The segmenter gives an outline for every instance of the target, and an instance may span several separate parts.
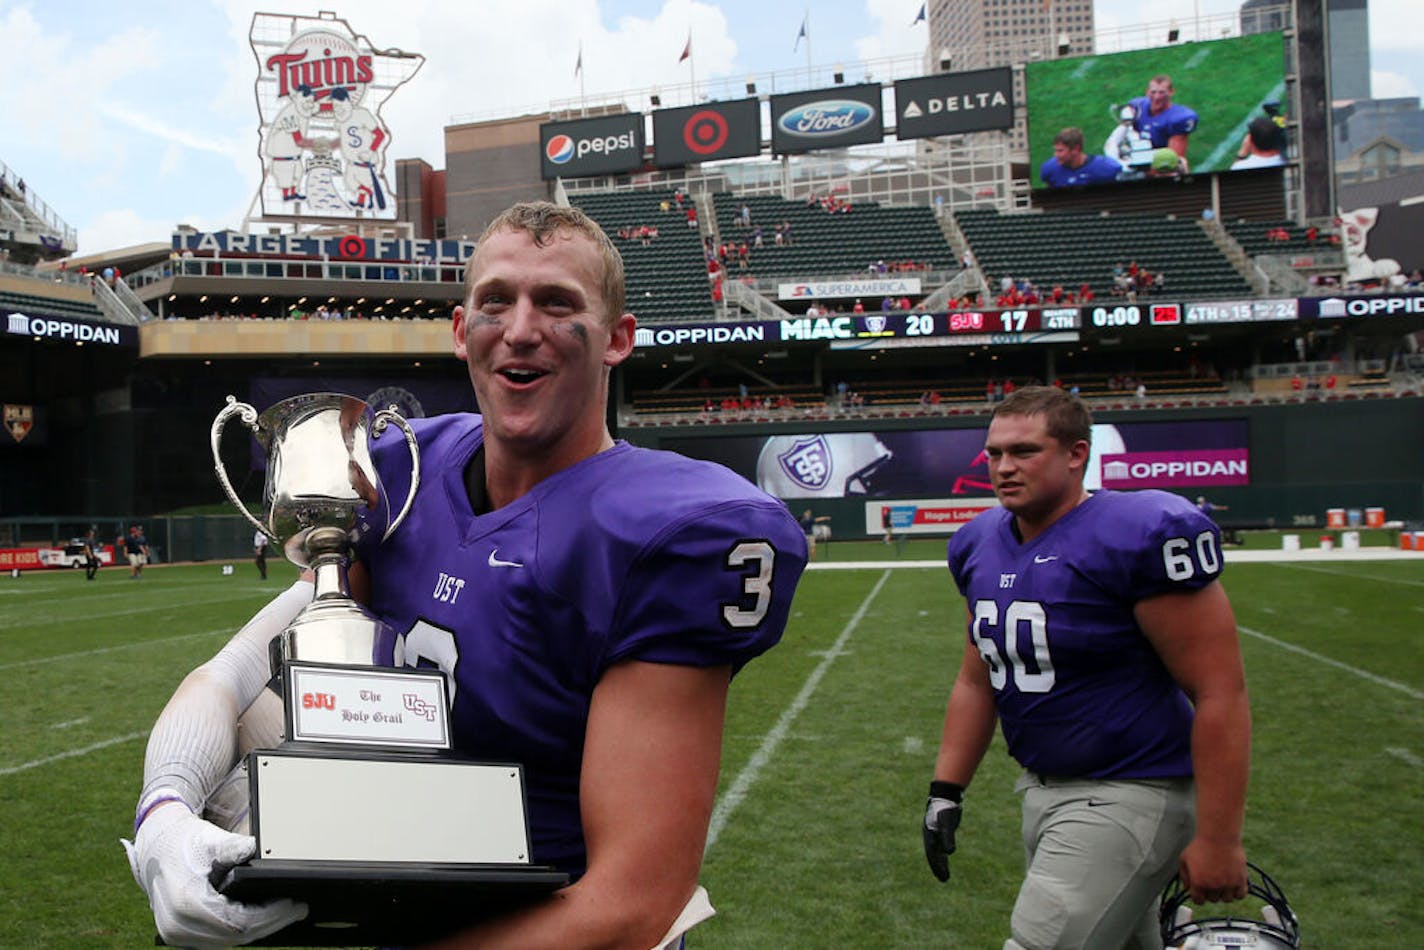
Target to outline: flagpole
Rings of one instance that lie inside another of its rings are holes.
[[[581,117],[586,117],[587,113],[585,84],[584,79],[584,72],[582,62],[582,44],[580,40],[577,64],[577,69],[580,85],[580,92],[581,106],[580,113]]]
[[[808,88],[813,85],[812,61],[811,40],[811,32],[809,28],[809,4],[804,10],[803,25],[805,31],[807,50],[806,54],[808,78]]]
[[[691,36],[691,30],[689,25],[687,46],[689,53],[689,65],[691,78],[692,94],[692,104],[698,102],[696,87],[695,54],[693,47]]]

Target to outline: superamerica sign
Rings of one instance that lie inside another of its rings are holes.
[[[332,260],[369,260],[441,263],[464,263],[476,247],[473,241],[387,239],[368,237],[353,234],[319,237],[285,234],[273,235],[232,232],[182,232],[172,234],[172,248],[177,251],[234,256],[269,256],[287,258],[312,258]]]
[[[424,64],[423,56],[390,48],[377,52],[369,41],[332,14],[324,12],[315,17],[256,13],[249,34],[258,70],[255,91],[260,117],[258,154],[264,171],[258,197],[264,215],[298,218],[396,218],[395,194],[387,173],[387,157],[392,135],[381,116],[381,106]]]

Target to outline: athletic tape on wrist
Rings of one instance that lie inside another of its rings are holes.
[[[192,807],[181,796],[171,789],[159,789],[142,799],[137,806],[134,827],[134,834],[137,835],[139,829],[143,822],[153,810],[163,803],[174,802],[182,804],[192,812]]]

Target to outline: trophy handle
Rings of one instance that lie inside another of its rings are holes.
[[[413,503],[415,495],[420,483],[420,465],[418,445],[415,434],[407,421],[393,408],[378,411],[374,416],[371,430],[373,438],[379,438],[389,423],[394,423],[401,428],[405,436],[412,459],[411,481],[407,497],[401,509],[382,537],[382,543],[391,536],[407,515]]]
[[[210,432],[210,441],[217,477],[228,498],[255,528],[280,546],[280,543],[270,530],[254,517],[238,497],[231,484],[220,456],[220,443],[223,430],[228,420],[236,415],[240,416],[243,423],[255,433],[259,431],[257,423],[258,414],[254,407],[246,403],[238,402],[235,396],[227,395],[227,404],[214,420]]]

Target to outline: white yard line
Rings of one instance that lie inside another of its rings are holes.
[[[886,569],[821,661],[808,677],[800,691],[764,738],[760,746],[716,804],[710,820],[704,853],[714,845],[733,812],[741,803],[788,733],[795,720],[804,709],[834,660],[843,655],[843,647],[868,610],[870,605],[891,575]]]
[[[170,602],[150,605],[123,611],[104,611],[103,616],[104,621],[114,618],[177,610],[182,611],[194,606],[207,605],[252,598],[252,592],[234,593],[227,596],[200,600],[189,600],[179,603]],[[91,616],[82,618],[53,616],[35,613],[32,605],[25,605],[24,616],[11,622],[0,621],[0,629],[22,626],[35,626],[37,632],[42,632],[45,623],[65,624],[78,623],[96,623],[95,618]]]
[[[1240,632],[1309,658],[1352,674],[1381,686],[1401,692],[1414,699],[1424,700],[1424,692],[1402,683],[1385,678],[1296,645],[1243,626],[1238,626]]]
[[[1361,580],[1418,587],[1424,587],[1424,581],[1419,581],[1396,578],[1383,577],[1352,571],[1331,570],[1326,568],[1304,565],[1297,563],[1284,563],[1283,566],[1289,569],[1325,574]]]
[[[235,631],[225,628],[203,632],[112,646],[0,664],[0,671],[57,662],[61,662],[127,650],[158,646],[163,646],[182,641],[226,634],[230,635]]]
[[[1424,767],[1424,759],[1406,749],[1397,747],[1386,747],[1386,752],[1395,757],[1416,768]]]
[[[81,748],[59,753],[15,766],[0,768],[0,776],[8,776],[59,761],[82,756],[108,747],[133,741],[147,736],[149,731],[145,730],[104,740]]]

